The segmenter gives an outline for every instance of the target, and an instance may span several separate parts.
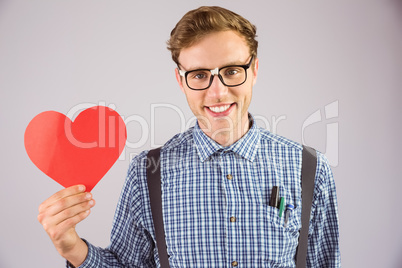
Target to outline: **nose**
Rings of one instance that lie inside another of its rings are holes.
[[[206,88],[208,96],[212,98],[221,99],[222,97],[223,96],[227,94],[228,90],[227,86],[225,86],[219,78],[218,75],[214,75],[213,78],[211,85],[207,90]]]

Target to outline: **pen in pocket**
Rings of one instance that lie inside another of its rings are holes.
[[[294,206],[290,204],[289,203],[286,207],[285,216],[285,220],[284,225],[285,229],[288,225],[289,219],[293,210],[294,210]]]

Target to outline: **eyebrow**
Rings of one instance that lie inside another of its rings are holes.
[[[217,67],[215,67],[211,69],[208,68],[195,66],[195,67],[187,69],[184,68],[182,65],[181,67],[183,67],[181,70],[187,71],[200,70],[200,69],[203,70],[213,70]],[[238,65],[245,65],[248,63],[239,63],[239,61],[234,61],[230,62],[226,64],[219,67],[218,67],[219,69],[227,66]],[[180,69],[180,66],[179,66],[178,65],[179,69]]]

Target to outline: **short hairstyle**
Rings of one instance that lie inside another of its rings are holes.
[[[215,32],[231,30],[235,31],[241,35],[245,40],[249,48],[251,56],[257,57],[258,42],[256,39],[256,26],[252,24],[246,19],[239,15],[231,11],[221,7],[215,6],[203,6],[186,13],[171,32],[170,38],[167,42],[168,48],[171,52],[173,61],[179,66],[178,58],[182,49],[187,48],[191,46],[208,34]]]

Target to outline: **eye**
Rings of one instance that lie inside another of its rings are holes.
[[[206,75],[202,73],[198,73],[200,74],[197,74],[193,77],[197,79],[202,79],[206,77]]]
[[[229,67],[225,69],[224,70],[224,76],[229,77],[238,75],[242,73],[242,68],[234,67]]]
[[[227,74],[230,75],[234,75],[238,73],[238,70],[230,69],[232,70],[228,70]]]
[[[190,73],[189,72],[188,78],[194,80],[202,80],[208,78],[209,75],[208,74],[206,71],[195,71]]]

